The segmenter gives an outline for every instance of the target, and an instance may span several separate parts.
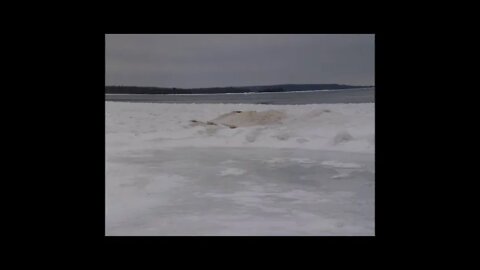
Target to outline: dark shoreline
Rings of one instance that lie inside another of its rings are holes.
[[[343,91],[305,91],[273,93],[242,93],[202,94],[198,95],[192,94],[181,95],[149,94],[115,94],[111,95],[107,94],[104,101],[119,102],[132,102],[155,103],[209,103],[216,104],[220,103],[249,104],[295,105],[337,103],[370,103],[375,102],[375,88],[362,88],[360,89],[351,89]]]
[[[105,93],[108,94],[222,94],[259,93],[282,92],[297,92],[317,90],[345,90],[363,88],[370,88],[373,86],[356,86],[333,84],[285,84],[283,85],[250,86],[238,87],[222,87],[200,88],[191,88],[187,89],[183,88],[172,88],[150,87],[124,86],[105,86]]]

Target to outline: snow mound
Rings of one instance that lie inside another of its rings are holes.
[[[282,120],[286,118],[286,114],[284,112],[276,110],[270,110],[261,112],[253,111],[235,111],[221,115],[218,117],[206,123],[208,125],[223,125],[235,128],[236,127],[243,127],[261,125],[266,125],[281,124]],[[199,121],[194,120],[195,122]]]
[[[158,149],[181,147],[248,147],[287,148],[352,152],[375,153],[375,140],[374,103],[356,104],[331,104],[285,105],[230,104],[177,104],[106,102],[106,138],[107,154],[123,150]]]

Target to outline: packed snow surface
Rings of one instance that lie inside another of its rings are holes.
[[[174,104],[106,102],[106,235],[374,235],[374,150],[374,103],[350,104],[272,105],[240,104]]]

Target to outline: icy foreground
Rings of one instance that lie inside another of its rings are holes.
[[[249,104],[151,104],[106,102],[106,235],[374,235],[374,104],[259,105]],[[279,110],[287,116],[280,123],[230,128],[191,125],[191,120],[209,121],[223,114],[247,110],[258,111]]]

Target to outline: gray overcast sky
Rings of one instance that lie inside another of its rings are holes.
[[[192,87],[237,86],[280,84],[289,83],[333,83],[357,85],[374,85],[374,35],[370,34],[335,35],[325,34],[204,34],[156,34],[152,35],[136,34],[107,34],[106,39],[106,85],[154,86],[187,88]]]

